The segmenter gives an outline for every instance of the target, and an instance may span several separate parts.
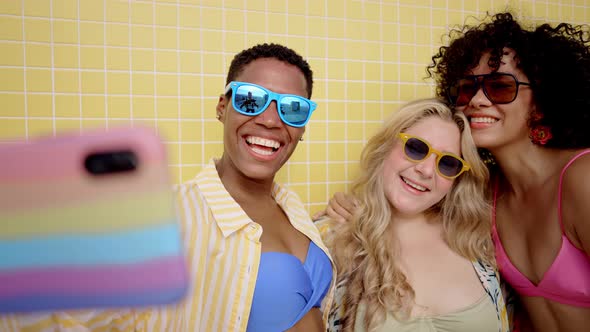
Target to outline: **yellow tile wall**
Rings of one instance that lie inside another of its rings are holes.
[[[295,49],[310,61],[315,74],[314,99],[319,105],[295,154],[278,176],[278,180],[290,186],[300,194],[310,212],[320,210],[334,192],[346,190],[357,169],[358,158],[363,145],[385,116],[407,100],[433,95],[433,82],[425,79],[425,68],[449,27],[463,23],[467,17],[510,8],[532,22],[590,22],[590,3],[586,0],[541,1],[459,0],[159,0],[152,1],[92,0],[1,0],[0,7],[0,143],[70,130],[82,131],[94,127],[106,127],[132,123],[157,127],[168,148],[170,168],[176,183],[192,178],[211,157],[220,155],[222,148],[221,124],[215,120],[215,103],[223,88],[226,71],[234,54],[256,43],[279,42]]]

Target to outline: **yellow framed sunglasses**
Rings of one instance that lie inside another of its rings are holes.
[[[464,172],[469,170],[470,166],[465,160],[458,156],[451,153],[442,152],[431,147],[431,145],[425,140],[419,137],[404,133],[399,133],[398,136],[404,142],[403,150],[406,157],[409,160],[417,163],[422,161],[433,153],[437,156],[436,163],[436,171],[441,176],[448,179],[455,179]]]

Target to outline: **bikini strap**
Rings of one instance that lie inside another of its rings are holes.
[[[562,182],[566,171],[571,164],[580,157],[586,154],[590,153],[590,148],[589,150],[585,150],[579,153],[572,158],[564,167],[561,172],[559,181],[558,194],[558,218],[562,234],[566,234],[563,226],[561,209],[562,205]]]

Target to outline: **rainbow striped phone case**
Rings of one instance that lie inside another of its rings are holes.
[[[0,313],[45,310],[153,305],[174,303],[181,300],[187,289],[188,279],[180,240],[179,227],[175,214],[164,148],[158,137],[151,130],[143,128],[119,128],[110,130],[40,139],[28,142],[0,144]]]

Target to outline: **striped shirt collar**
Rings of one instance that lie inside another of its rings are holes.
[[[216,159],[211,159],[195,179],[196,183],[216,218],[215,221],[225,237],[229,236],[242,228],[254,223],[234,199],[229,194],[221,181],[215,166]],[[272,189],[272,195],[287,215],[290,222],[296,229],[303,233],[316,243],[321,243],[320,237],[307,231],[304,226],[304,220],[310,218],[299,199],[292,199],[288,190],[275,182]]]

